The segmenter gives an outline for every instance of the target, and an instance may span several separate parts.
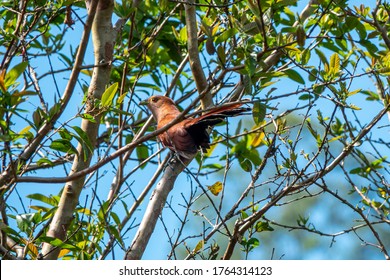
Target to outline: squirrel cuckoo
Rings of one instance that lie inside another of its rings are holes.
[[[172,126],[166,131],[158,136],[163,145],[175,152],[180,156],[188,159],[193,157],[199,149],[205,150],[210,148],[210,141],[207,129],[221,122],[227,117],[236,116],[250,110],[250,108],[241,107],[243,103],[237,103],[233,104],[228,104],[210,110],[198,117],[194,118],[187,118]],[[180,113],[180,112],[173,100],[167,97],[155,95],[140,103],[142,105],[147,105],[157,123],[157,129],[161,128],[173,121]]]

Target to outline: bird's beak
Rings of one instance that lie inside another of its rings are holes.
[[[148,99],[144,100],[143,100],[138,104],[141,105],[148,105]]]

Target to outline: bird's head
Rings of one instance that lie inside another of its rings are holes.
[[[181,112],[177,109],[176,105],[173,100],[165,96],[154,95],[156,96],[152,96],[145,100],[140,102],[140,105],[146,105],[152,113],[156,121],[158,122],[166,116],[169,115],[177,115]]]

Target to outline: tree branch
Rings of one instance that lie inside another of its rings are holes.
[[[193,159],[187,159],[183,161],[175,157],[167,166],[163,176],[157,185],[156,189],[153,192],[141,223],[130,247],[126,252],[125,259],[130,260],[137,260],[141,259],[151,236],[155,228],[158,218],[161,214],[169,193],[173,188],[175,181],[178,176],[191,161]],[[171,152],[168,156],[172,156]]]
[[[272,196],[270,201],[266,204],[258,211],[254,213],[245,219],[240,221],[236,222],[233,233],[233,238],[230,240],[225,252],[223,259],[230,259],[236,244],[241,238],[248,229],[257,221],[273,206],[280,200],[288,194],[308,186],[314,183],[319,179],[322,178],[331,171],[343,160],[352,152],[355,146],[363,137],[367,135],[380,119],[386,114],[389,109],[390,105],[388,105],[378,113],[366,127],[364,127],[353,141],[345,147],[341,153],[328,165],[323,169],[317,172],[313,175],[301,182],[286,186],[279,192],[275,195]]]
[[[111,19],[114,5],[112,0],[91,1],[90,14],[94,5],[98,4],[92,27],[92,39],[94,44],[95,64],[102,62],[100,61],[110,62],[112,61],[114,46],[114,35]],[[85,180],[85,176],[83,176],[65,185],[61,197],[57,210],[50,225],[47,236],[58,238],[62,240],[66,239],[66,232],[69,225],[73,218],[73,213],[78,203],[79,196],[84,185]],[[92,147],[95,147],[100,120],[100,113],[96,113],[95,100],[100,100],[101,97],[109,80],[111,69],[111,62],[107,66],[95,68],[92,77],[88,93],[85,112],[95,116],[95,123],[82,118],[81,128],[89,137]],[[87,147],[80,142],[77,148],[77,154],[74,159],[71,173],[83,170],[89,166],[93,155],[92,151],[86,151]],[[42,253],[44,259],[56,259],[61,249],[53,246],[49,243],[44,243]],[[83,157],[86,153],[86,158]]]
[[[190,64],[191,70],[197,87],[198,93],[202,93],[206,89],[208,85],[207,80],[202,67],[199,55],[198,37],[196,15],[196,8],[194,5],[194,0],[188,0],[188,4],[185,4],[186,25],[187,29],[187,36],[188,40],[187,44]],[[213,104],[212,98],[210,94],[205,94],[201,100],[201,104],[203,109],[205,109],[212,106]]]
[[[65,110],[66,107],[77,83],[79,74],[81,70],[82,62],[84,58],[90,34],[93,21],[95,16],[95,12],[97,7],[97,1],[93,1],[91,6],[78,49],[77,54],[75,59],[75,63],[73,68],[67,85],[61,99],[61,104],[60,109],[56,110],[52,117],[40,128],[37,134],[33,140],[27,145],[23,151],[18,157],[20,159],[13,165],[17,166],[21,163],[26,162],[36,152],[38,147],[41,143],[43,139],[52,129],[54,125],[59,118]],[[13,180],[13,176],[12,172],[13,168],[12,166],[8,166],[7,170],[1,174],[0,179],[0,185],[6,185]]]
[[[266,68],[263,70],[267,70],[276,65],[278,61],[279,61],[283,54],[283,49],[277,49],[272,52],[264,61]],[[300,22],[303,22],[310,16],[312,15],[315,8],[314,7],[318,2],[318,0],[310,0],[310,1],[305,7],[302,11],[300,15]],[[299,24],[298,20],[293,25],[294,27]]]

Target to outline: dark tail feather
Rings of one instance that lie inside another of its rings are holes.
[[[251,108],[245,107],[240,107],[244,104],[237,103],[235,104],[230,104],[220,107],[213,109],[199,117],[188,121],[185,127],[194,140],[197,146],[203,148],[209,148],[210,141],[209,136],[207,132],[207,128],[215,125],[224,121],[227,117],[231,117],[241,115],[251,110]]]
[[[213,109],[212,109],[198,118],[196,119],[201,120],[202,120],[210,118],[223,118],[240,115],[245,113],[251,110],[251,108],[247,107],[241,107],[244,105],[241,103],[237,103],[233,104],[229,104]]]

